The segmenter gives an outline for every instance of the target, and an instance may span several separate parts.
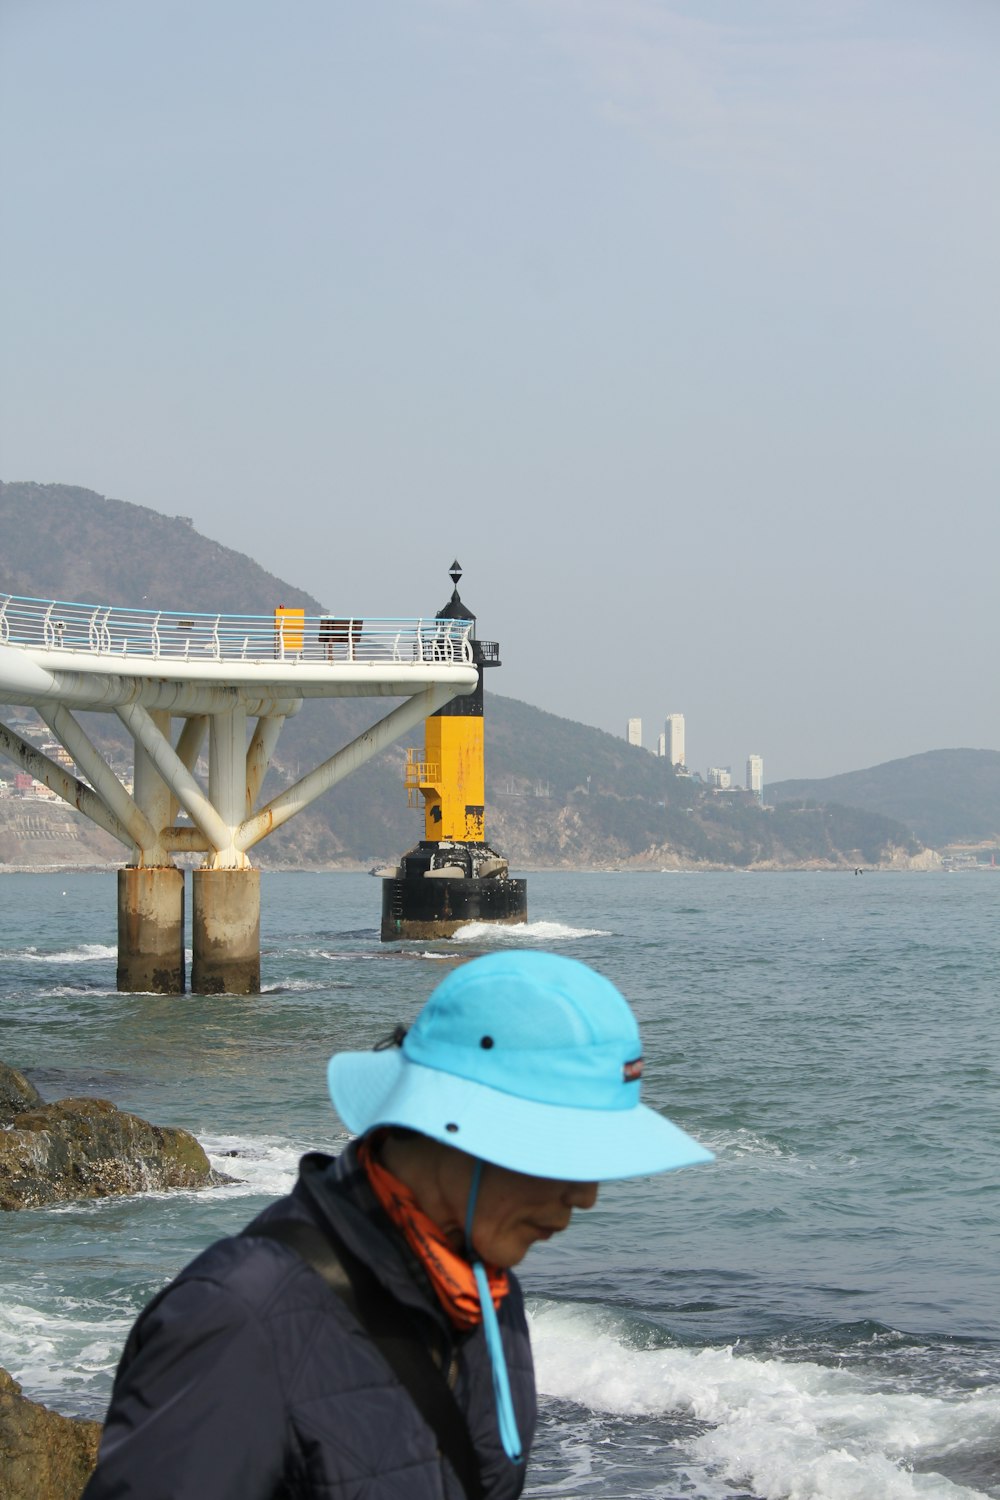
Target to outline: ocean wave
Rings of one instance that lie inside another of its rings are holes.
[[[289,993],[308,993],[322,991],[333,987],[343,987],[343,982],[339,980],[335,986],[328,981],[297,978],[287,978],[272,984],[261,985],[261,995],[273,995]]]
[[[0,1346],[3,1352],[3,1364],[33,1399],[50,1399],[71,1389],[83,1389],[94,1384],[103,1386],[116,1366],[125,1339],[133,1321],[135,1313],[124,1308],[119,1316],[109,1315],[107,1303],[82,1300],[64,1311],[45,1310],[22,1302],[5,1301],[0,1307]]]
[[[93,986],[84,982],[72,984],[47,986],[36,991],[39,997],[45,999],[55,999],[70,998],[92,1000],[118,997],[119,992],[115,989],[111,989]]]
[[[483,943],[487,941],[498,946],[520,947],[528,943],[560,942],[582,938],[610,936],[609,931],[601,929],[580,928],[553,921],[538,921],[524,924],[501,924],[482,922],[471,922],[457,929],[449,941],[456,943]]]
[[[10,950],[3,955],[5,959],[50,964],[68,964],[73,963],[117,960],[118,951],[116,946],[96,943],[87,943],[70,950],[51,952],[40,951],[33,945],[20,950]]]
[[[970,1456],[969,1472],[974,1472],[974,1457],[1000,1442],[1000,1387],[945,1397],[887,1391],[861,1372],[816,1364],[750,1357],[730,1348],[629,1348],[623,1324],[596,1310],[551,1303],[533,1307],[529,1312],[539,1389],[548,1396],[577,1403],[596,1413],[643,1417],[672,1413],[694,1419],[701,1431],[675,1443],[677,1461],[702,1495],[731,1493],[730,1485],[743,1486],[764,1500],[985,1500],[985,1492],[952,1481],[940,1470],[959,1467],[963,1450]]]
[[[739,1127],[730,1130],[704,1131],[699,1132],[699,1139],[723,1161],[738,1161],[750,1158],[773,1162],[800,1163],[798,1154],[788,1149],[772,1138],[746,1128]]]
[[[296,1181],[300,1156],[316,1147],[316,1143],[275,1136],[250,1137],[235,1135],[218,1135],[207,1134],[199,1137],[213,1168],[233,1178],[232,1182],[203,1191],[219,1197],[234,1198],[255,1196],[278,1197],[290,1192]],[[346,1133],[328,1146],[332,1152],[342,1150],[349,1138]]]

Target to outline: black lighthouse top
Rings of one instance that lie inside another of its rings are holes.
[[[480,680],[478,692],[481,696],[482,686],[482,668],[500,666],[499,642],[493,641],[480,641],[476,639],[475,627],[477,617],[462,601],[458,591],[458,583],[462,575],[462,568],[457,560],[452,563],[449,573],[454,586],[450,600],[438,614],[439,619],[468,621],[471,625],[470,636],[475,664],[480,668]],[[452,700],[453,703],[468,701],[464,700]]]
[[[462,575],[462,568],[456,559],[449,570],[454,587],[449,603],[439,613],[438,618],[447,619],[466,620],[471,621],[474,628],[476,617],[463,603],[458,592],[458,582]]]

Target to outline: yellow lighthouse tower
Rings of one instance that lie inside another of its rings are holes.
[[[474,692],[454,698],[426,721],[423,759],[408,751],[405,782],[411,797],[421,796],[424,805],[425,837],[403,857],[397,870],[383,882],[381,938],[385,941],[408,937],[442,937],[471,921],[518,923],[527,921],[526,880],[510,879],[507,860],[485,841],[485,778],[483,677],[485,668],[500,665],[499,644],[475,639],[476,617],[463,603],[457,590],[463,571],[456,560],[450,571],[454,592],[438,619],[467,622],[479,678]]]

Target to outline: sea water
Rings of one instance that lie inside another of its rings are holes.
[[[646,1099],[716,1151],[714,1165],[608,1186],[564,1236],[533,1250],[522,1267],[542,1401],[528,1493],[540,1497],[695,1497],[699,1500],[959,1500],[1000,1495],[1000,1208],[997,1032],[1000,874],[888,874],[532,874],[527,928],[468,927],[449,942],[380,944],[380,884],[360,874],[263,874],[261,996],[168,998],[115,993],[115,884],[112,876],[9,875],[0,880],[0,1058],[28,1071],[46,1098],[94,1093],[156,1122],[191,1128],[234,1182],[202,1193],[155,1193],[0,1215],[0,1360],[32,1395],[69,1413],[102,1416],[120,1347],[136,1311],[188,1258],[291,1186],[301,1151],[342,1148],[346,1138],[324,1096],[324,1061],[335,1049],[367,1047],[412,1015],[456,959],[516,943],[581,957],[615,980],[634,1004],[644,1033]]]

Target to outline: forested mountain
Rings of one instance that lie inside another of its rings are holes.
[[[698,863],[728,866],[847,865],[904,862],[921,848],[908,829],[879,814],[843,807],[762,809],[742,791],[714,793],[643,750],[594,728],[572,722],[491,691],[503,672],[486,677],[487,835],[518,865],[643,865],[656,868]],[[0,592],[138,607],[266,614],[279,602],[321,613],[321,603],[241,554],[201,536],[188,521],[71,486],[0,483]],[[405,744],[398,744],[356,773],[254,850],[261,866],[392,861],[422,835],[422,812],[407,808],[401,779]],[[307,704],[284,730],[264,788],[271,796],[372,723],[391,706],[385,701],[341,699]],[[123,731],[114,716],[92,715],[87,726],[96,738],[124,745]],[[408,743],[420,744],[419,730]]]
[[[932,846],[1000,840],[1000,752],[994,750],[954,749],[931,751],[886,763],[872,768],[818,780],[790,780],[768,787],[768,798],[779,804],[790,801],[837,802],[873,811],[901,822],[915,837]]]
[[[200,610],[246,614],[269,613],[278,602],[319,615],[321,603],[273,575],[252,560],[198,534],[186,516],[167,517],[148,508],[101,496],[89,490],[61,484],[0,483],[0,589],[23,596],[169,610]]]

